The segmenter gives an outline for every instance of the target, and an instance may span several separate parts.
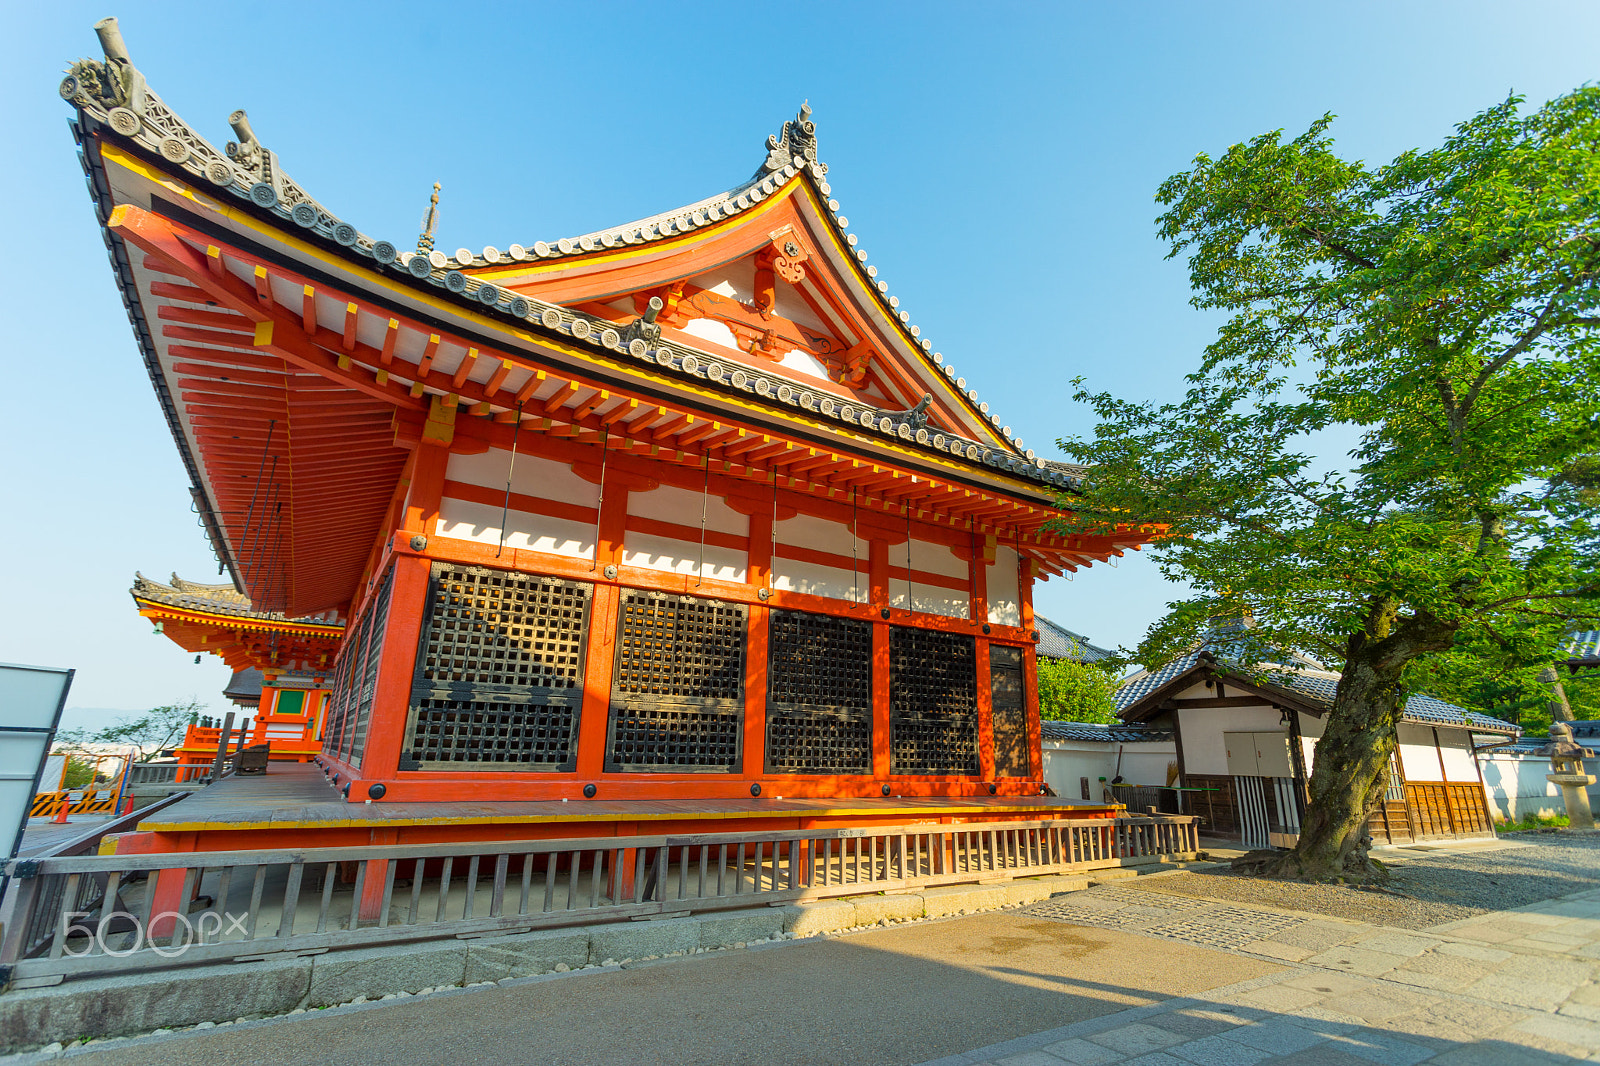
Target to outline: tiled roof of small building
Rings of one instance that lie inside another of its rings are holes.
[[[331,611],[309,616],[291,618],[280,612],[265,612],[253,610],[250,599],[231,584],[207,584],[189,581],[172,573],[170,583],[162,583],[136,572],[135,582],[130,591],[134,598],[179,609],[260,620],[293,622],[298,625],[319,625],[342,631],[343,625]]]
[[[1169,730],[1152,729],[1133,724],[1111,725],[1050,720],[1041,720],[1041,738],[1046,741],[1076,741],[1116,743],[1157,742],[1171,740],[1174,734]]]
[[[1040,633],[1036,651],[1039,657],[1087,662],[1097,662],[1111,657],[1114,653],[1089,642],[1088,638],[1069,630],[1046,618],[1036,615],[1034,621]]]
[[[1573,633],[1564,650],[1568,662],[1574,665],[1600,665],[1600,629]]]
[[[1428,695],[1416,694],[1409,697],[1402,713],[1402,720],[1414,724],[1468,726],[1483,732],[1519,734],[1520,726],[1469,710]],[[1303,664],[1298,662],[1291,668],[1269,666],[1267,684],[1296,694],[1314,704],[1331,707],[1340,675],[1334,672],[1313,668],[1307,659]],[[1124,681],[1113,696],[1118,712],[1131,707],[1193,669],[1207,652],[1202,644],[1158,669],[1137,674]],[[1230,672],[1226,664],[1218,662],[1215,668],[1220,672]]]

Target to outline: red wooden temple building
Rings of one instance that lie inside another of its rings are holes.
[[[1034,584],[1138,547],[1151,533],[1136,527],[1098,538],[1046,531],[1074,476],[1027,450],[891,295],[833,196],[808,108],[767,138],[754,174],[731,190],[653,217],[556,240],[452,251],[434,246],[433,226],[410,242],[373,238],[300,188],[238,110],[227,145],[216,147],[164,106],[129,60],[113,25],[102,29],[105,61],[79,61],[62,85],[116,280],[211,543],[254,610],[345,620],[318,759],[341,800],[373,809],[471,801],[617,811],[616,803],[676,802],[682,819],[776,810],[775,803],[826,800],[886,818],[910,800],[977,817],[1026,817],[1069,802],[1043,796],[1031,598]]]
[[[269,743],[273,760],[306,762],[321,752],[321,725],[329,694],[327,683],[344,635],[344,626],[332,609],[311,616],[290,618],[279,612],[258,610],[235,586],[191,582],[173,574],[167,584],[136,574],[131,593],[140,615],[150,620],[160,633],[190,653],[217,655],[234,673],[222,695],[253,712],[249,732],[234,744]],[[210,768],[216,754],[222,728],[207,719],[190,726],[176,752],[179,762]]]

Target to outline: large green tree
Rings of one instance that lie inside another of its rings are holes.
[[[1367,813],[1382,793],[1401,703],[1420,677],[1446,662],[1457,681],[1492,662],[1534,672],[1548,664],[1564,630],[1600,612],[1594,555],[1596,510],[1583,497],[1587,459],[1600,443],[1600,89],[1583,88],[1526,114],[1515,97],[1464,122],[1442,145],[1371,166],[1336,154],[1326,116],[1297,138],[1271,132],[1195,163],[1160,187],[1160,234],[1187,263],[1196,307],[1225,317],[1181,401],[1154,405],[1078,388],[1099,418],[1093,436],[1060,443],[1091,470],[1082,494],[1066,500],[1081,530],[1134,520],[1169,527],[1155,553],[1165,573],[1195,590],[1152,629],[1138,653],[1145,663],[1165,659],[1196,639],[1212,618],[1249,613],[1258,625],[1238,631],[1226,653],[1242,662],[1264,662],[1286,647],[1311,653],[1342,672],[1310,781],[1310,808],[1296,850],[1269,866],[1270,872],[1311,878],[1382,876],[1360,845]]]

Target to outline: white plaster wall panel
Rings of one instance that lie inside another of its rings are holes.
[[[752,260],[742,259],[690,279],[691,285],[743,302],[753,301],[755,267]]]
[[[774,312],[780,317],[824,331],[830,331],[831,327],[822,321],[813,310],[811,306],[795,288],[781,279],[776,279]]]
[[[848,601],[865,602],[868,597],[869,587],[867,575],[861,571],[853,584],[850,570],[780,557],[773,560],[772,588],[782,591],[790,591]]]
[[[728,326],[719,320],[703,318],[696,318],[688,321],[682,328],[682,332],[694,337],[737,351],[741,350],[736,337]]]
[[[1173,741],[1125,744],[1060,741],[1044,741],[1043,748],[1045,779],[1062,799],[1081,801],[1081,777],[1089,777],[1091,801],[1100,802],[1103,788],[1120,773],[1127,783],[1143,785],[1165,785],[1168,765],[1176,762],[1176,749]]]
[[[1546,757],[1498,750],[1481,755],[1485,790],[1497,818],[1519,819],[1527,815],[1552,816],[1566,813],[1564,796],[1560,787],[1548,781],[1546,776],[1552,770]],[[1591,809],[1600,811],[1600,782],[1588,787]],[[1585,766],[1592,769],[1592,761]]]
[[[512,471],[512,489],[514,493],[594,508],[598,503],[599,487],[575,474],[568,464],[522,453],[517,455],[513,470],[510,449],[491,448],[484,452],[473,454],[452,453],[449,458],[446,475],[447,479],[504,491],[508,470]]]
[[[970,598],[965,591],[916,582],[911,584],[909,597],[907,581],[891,577],[889,584],[891,607],[956,618],[968,618],[970,611]]]
[[[865,564],[870,548],[867,540],[854,537],[846,524],[804,514],[799,514],[791,518],[778,521],[776,529],[777,543],[799,546],[847,557],[851,555],[853,548],[861,562]]]
[[[1021,622],[1018,565],[1018,556],[1015,550],[1006,546],[997,546],[995,562],[987,566],[986,572],[988,612],[987,621],[993,624],[1020,626]]]
[[[1428,782],[1437,782],[1441,780],[1441,773],[1439,757],[1430,728],[1407,723],[1400,723],[1397,732],[1403,774],[1407,781]]]
[[[1470,747],[1471,741],[1468,730],[1441,727],[1437,730],[1447,781],[1464,783],[1478,781],[1478,776]]]
[[[747,558],[744,552],[708,544],[702,550],[700,544],[669,538],[629,531],[622,554],[622,563],[626,565],[710,578],[741,582],[747,579]]]
[[[663,485],[647,492],[631,492],[628,497],[628,515],[691,527],[698,530],[704,508],[706,529],[742,537],[749,535],[749,517],[730,508],[719,497],[688,489]]]
[[[779,365],[803,374],[824,380],[830,380],[826,366],[813,356],[797,349],[792,349],[780,360]]]
[[[593,559],[595,547],[594,525],[512,509],[505,519],[506,531],[504,546],[509,549],[523,549],[583,559]],[[488,544],[500,544],[502,508],[446,497],[441,500],[440,516],[436,524],[436,535]]]
[[[1226,776],[1229,772],[1224,732],[1271,732],[1279,729],[1279,712],[1265,705],[1258,708],[1184,708],[1177,711],[1184,748],[1186,773]],[[1202,685],[1196,685],[1180,698],[1205,698],[1212,693]]]
[[[910,559],[913,569],[952,578],[966,585],[969,577],[968,562],[957,555],[949,546],[914,538],[910,546]],[[905,544],[890,547],[890,566],[904,566],[907,560]]]

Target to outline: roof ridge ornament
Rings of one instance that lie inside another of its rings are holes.
[[[419,254],[425,255],[433,249],[435,241],[435,235],[438,219],[438,208],[441,183],[435,181],[428,207],[423,217],[421,225],[422,229],[417,242],[417,250]]]
[[[804,101],[795,119],[784,122],[779,134],[767,136],[768,156],[754,177],[760,177],[768,173],[783,171],[787,166],[810,167],[819,179],[827,172],[827,167],[818,160],[815,124],[812,120],[809,102]]]

